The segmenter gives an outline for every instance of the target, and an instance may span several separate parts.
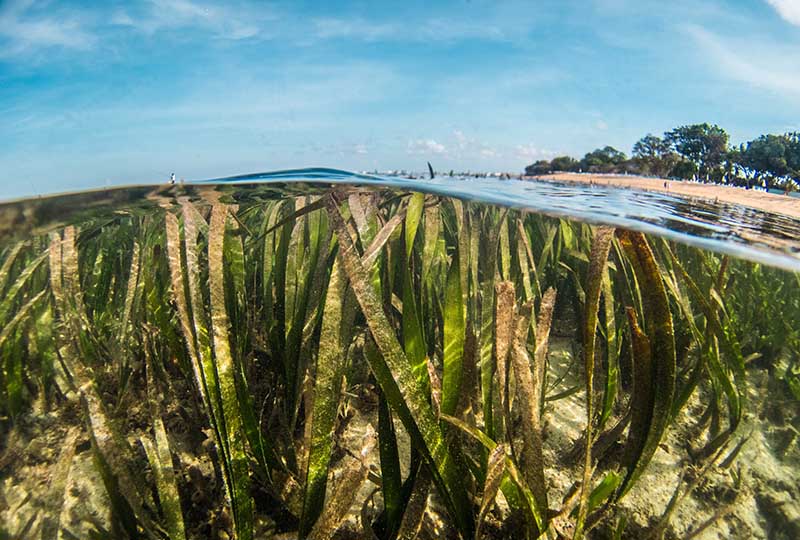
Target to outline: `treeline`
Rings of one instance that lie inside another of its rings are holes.
[[[703,181],[748,186],[757,185],[788,190],[800,190],[800,133],[796,132],[779,135],[763,135],[737,147],[729,145],[729,134],[718,126],[705,123],[678,127],[659,136],[649,134],[635,143],[630,158],[623,152],[609,146],[589,152],[580,160],[567,156],[560,156],[550,160],[540,160],[525,168],[526,175],[541,175],[559,171],[570,172],[608,173],[649,175],[667,178],[696,179]]]

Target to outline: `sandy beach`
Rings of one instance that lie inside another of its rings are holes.
[[[640,190],[659,191],[687,197],[695,197],[726,202],[750,207],[765,211],[786,215],[800,220],[800,198],[729,186],[725,186],[633,176],[593,174],[563,173],[555,173],[548,175],[533,177],[527,177],[529,180],[605,184],[613,186]],[[668,187],[663,184],[667,181]]]

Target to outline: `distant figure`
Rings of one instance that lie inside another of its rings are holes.
[[[664,189],[668,191],[669,189],[669,184],[666,180],[664,183]]]
[[[170,178],[170,184],[173,185],[175,184],[176,177],[174,172],[172,172]]]

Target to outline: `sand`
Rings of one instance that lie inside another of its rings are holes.
[[[707,199],[751,207],[760,210],[784,215],[800,220],[800,198],[737,187],[698,183],[686,181],[665,180],[661,179],[636,176],[568,173],[555,173],[549,175],[526,178],[533,181],[546,181],[588,183],[628,188],[639,190],[667,192],[674,195]],[[663,184],[667,182],[668,188]]]

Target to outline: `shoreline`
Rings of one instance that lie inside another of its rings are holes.
[[[698,183],[688,181],[607,174],[553,173],[540,176],[523,176],[523,180],[532,181],[561,182],[606,185],[643,191],[654,191],[692,198],[699,198],[744,206],[793,218],[800,219],[800,198],[791,197],[752,189],[748,190],[740,187]],[[663,187],[666,181],[669,188]]]

